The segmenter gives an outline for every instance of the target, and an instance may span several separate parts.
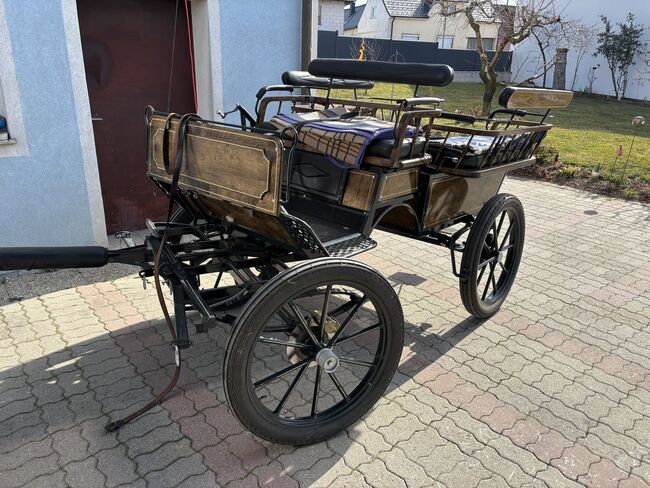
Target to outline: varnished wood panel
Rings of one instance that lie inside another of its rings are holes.
[[[261,212],[277,215],[279,208],[280,180],[282,157],[282,142],[276,137],[248,133],[201,122],[190,122],[186,133],[185,150],[179,185],[206,197],[230,201]],[[171,182],[171,175],[164,169],[163,154],[163,137],[165,120],[164,116],[153,116],[150,122],[148,166],[150,175],[157,179],[167,182]],[[169,157],[173,167],[176,156],[178,120],[174,120],[171,125],[169,143]]]
[[[344,194],[342,204],[349,207],[365,211],[370,208],[371,200],[374,193],[376,181],[376,176],[373,172],[353,170],[349,172]]]
[[[261,212],[224,201],[204,197],[201,199],[203,205],[208,211],[210,215],[223,221],[233,223],[244,228],[281,243],[285,243],[291,245],[296,245],[276,216]]]
[[[378,199],[380,202],[410,194],[416,193],[418,186],[418,181],[419,169],[415,168],[416,169],[407,169],[385,174],[382,180],[381,190]]]
[[[430,229],[440,225],[461,214],[474,214],[494,195],[498,192],[504,177],[504,172],[479,178],[467,178],[455,176],[441,176],[437,175],[431,176],[429,181],[423,218],[423,229]]]
[[[535,108],[548,109],[565,108],[572,100],[574,95],[572,91],[556,90],[528,88],[516,88],[513,93],[509,98],[506,108],[513,109],[528,109]]]

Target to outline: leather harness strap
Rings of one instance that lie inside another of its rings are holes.
[[[163,252],[167,242],[168,231],[175,201],[175,196],[178,186],[184,151],[185,139],[188,123],[194,119],[199,119],[198,115],[192,113],[181,116],[175,114],[169,114],[165,122],[165,127],[163,139],[163,158],[166,171],[173,176],[169,191],[169,203],[165,228],[154,257],[154,268],[153,273],[158,299],[171,335],[175,354],[175,372],[170,382],[165,389],[149,402],[138,410],[119,420],[112,422],[105,426],[106,432],[113,432],[146,412],[161,402],[175,386],[179,378],[181,370],[181,359],[180,350],[176,344],[177,336],[164,296],[160,279],[160,265]],[[172,118],[179,118],[176,158],[173,169],[170,168],[168,144]]]

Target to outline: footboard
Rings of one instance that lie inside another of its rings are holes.
[[[222,126],[208,121],[199,120],[188,123],[184,152],[179,181],[179,188],[213,199],[230,202],[246,208],[273,215],[278,215],[281,189],[282,157],[282,144],[279,138],[270,135],[253,133]],[[164,151],[167,114],[154,113],[148,120],[148,140],[147,163],[149,177],[164,183],[171,183],[178,140],[178,119],[171,120],[168,125],[167,150]]]

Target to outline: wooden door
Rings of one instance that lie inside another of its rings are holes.
[[[77,0],[81,36],[105,213],[108,233],[145,228],[145,218],[162,219],[166,211],[166,198],[147,177],[145,171],[146,132],[143,117],[145,106],[150,104],[158,110],[185,113],[195,111],[187,23],[184,0],[113,0],[102,2],[95,0]],[[176,32],[174,59],[172,63],[175,24]],[[178,4],[178,17],[175,22],[175,11]]]

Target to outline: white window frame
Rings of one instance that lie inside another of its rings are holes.
[[[29,147],[23,118],[19,88],[16,73],[10,36],[6,20],[4,2],[0,2],[0,46],[2,46],[2,62],[0,68],[0,109],[7,121],[7,125],[11,140],[7,141],[0,141],[0,158],[9,157],[19,157],[30,156]]]
[[[370,17],[371,19],[375,19],[376,17],[376,6],[371,6],[370,13]]]
[[[437,38],[438,48],[441,49],[453,49],[454,41],[454,36],[446,35],[438,35]],[[450,41],[450,43],[449,47],[445,47],[446,45],[446,41]]]
[[[420,39],[420,34],[403,33],[401,35],[401,40],[408,41],[419,41]]]

